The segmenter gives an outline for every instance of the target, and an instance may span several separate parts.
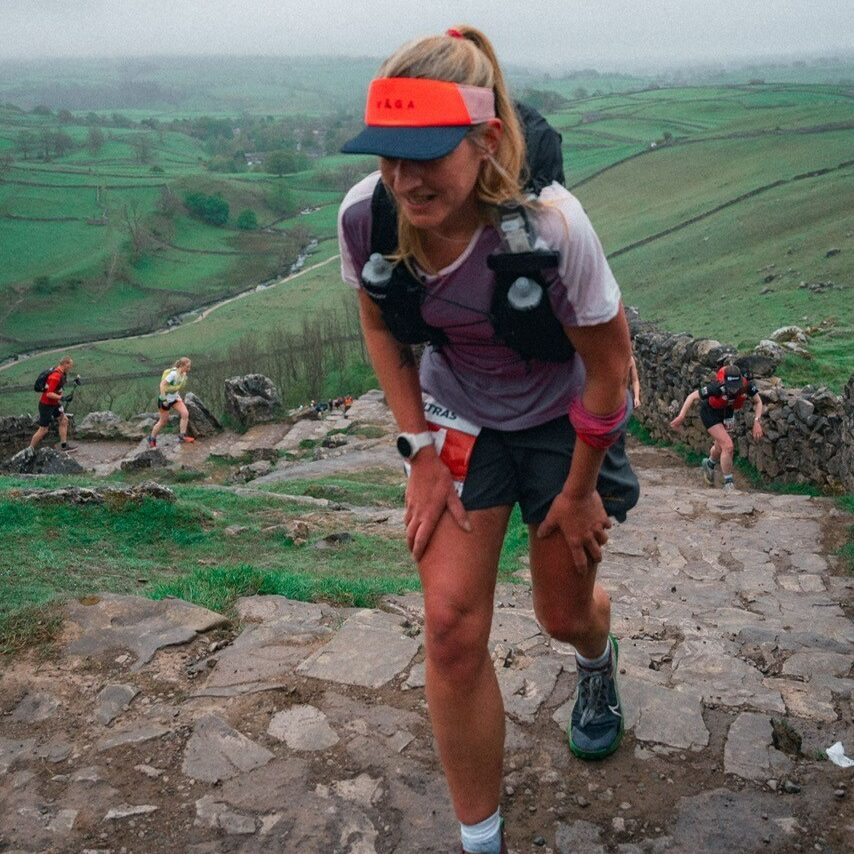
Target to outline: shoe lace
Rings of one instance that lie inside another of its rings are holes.
[[[579,683],[579,698],[582,710],[579,726],[584,726],[604,711],[607,703],[606,679],[602,673],[581,673]]]

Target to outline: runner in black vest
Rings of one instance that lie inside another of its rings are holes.
[[[733,441],[730,434],[734,426],[735,412],[741,409],[748,398],[752,400],[754,407],[752,435],[755,440],[762,439],[763,432],[760,420],[763,409],[763,404],[756,385],[745,377],[737,365],[727,365],[718,370],[714,380],[687,395],[678,415],[671,422],[671,428],[680,430],[687,414],[693,405],[699,400],[701,421],[714,441],[708,456],[702,460],[701,467],[704,479],[709,486],[714,485],[715,471],[719,462],[723,476],[723,490],[731,493],[735,488],[732,474],[734,451]]]

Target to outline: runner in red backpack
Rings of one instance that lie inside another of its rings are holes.
[[[708,485],[714,485],[716,467],[719,462],[723,476],[723,488],[727,493],[734,490],[732,470],[733,464],[733,442],[730,434],[734,426],[736,411],[741,409],[748,398],[752,400],[754,407],[752,435],[755,440],[762,439],[763,433],[760,420],[764,405],[753,381],[744,376],[740,368],[735,365],[726,365],[717,371],[715,379],[687,396],[678,415],[671,422],[671,427],[679,431],[688,412],[696,401],[700,400],[700,415],[703,424],[714,441],[708,456],[703,459],[701,466],[704,479]]]
[[[37,447],[48,432],[52,423],[56,420],[60,439],[60,450],[69,453],[76,451],[77,447],[67,442],[67,434],[69,421],[62,404],[62,389],[69,373],[73,368],[73,361],[71,357],[65,355],[59,363],[48,375],[38,405],[39,414],[38,421],[39,425],[31,440],[26,452],[28,459],[33,456]]]

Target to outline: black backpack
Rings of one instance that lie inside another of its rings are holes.
[[[490,257],[488,264],[496,273],[496,288],[489,316],[497,337],[527,360],[532,358],[555,362],[565,362],[572,358],[574,350],[552,310],[548,298],[543,299],[534,311],[521,313],[510,308],[507,301],[507,293],[513,282],[521,275],[534,279],[547,291],[549,285],[539,271],[555,267],[558,261],[557,253],[537,251],[517,254],[499,253]],[[448,340],[443,330],[428,324],[422,319],[421,308],[425,293],[422,285],[403,262],[394,266],[391,278],[376,286],[362,278],[366,293],[381,309],[385,323],[394,337],[405,345],[427,342],[440,349]],[[532,107],[516,102],[515,107],[525,136],[526,152],[526,191],[536,195],[554,181],[565,185],[560,134]],[[372,196],[371,252],[389,256],[397,249],[397,214],[394,201],[380,180]]]
[[[54,372],[55,368],[51,367],[42,371],[38,376],[34,384],[34,391],[43,393],[46,389],[47,380],[50,375]]]

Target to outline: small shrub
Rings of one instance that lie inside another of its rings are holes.
[[[243,230],[255,230],[258,226],[257,216],[254,210],[247,208],[240,212],[236,220],[236,227]]]

